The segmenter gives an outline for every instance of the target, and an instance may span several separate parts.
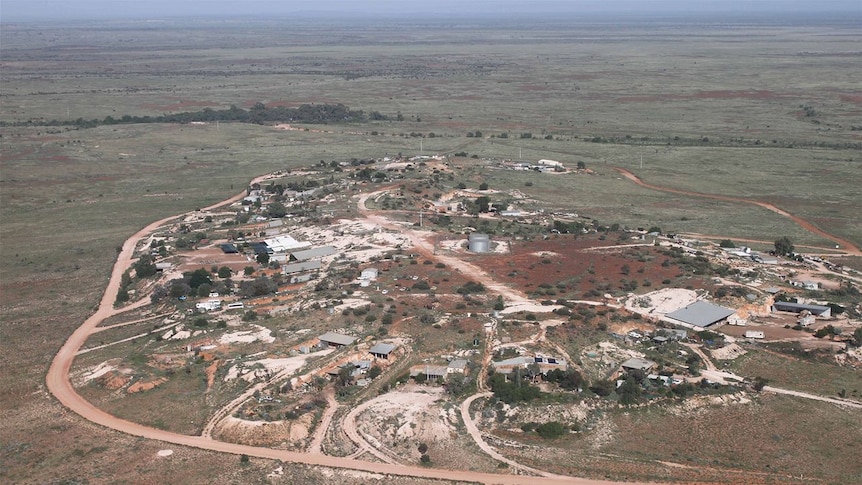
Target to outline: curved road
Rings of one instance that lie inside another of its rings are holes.
[[[764,208],[782,216],[789,218],[808,231],[830,240],[843,247],[843,249],[849,253],[857,256],[862,255],[862,250],[850,241],[839,237],[822,230],[805,220],[779,208],[775,205],[753,199],[702,193],[659,186],[645,182],[640,178],[630,171],[619,167],[613,168],[625,177],[640,186],[647,188],[664,192],[736,203],[742,203],[755,205]]]
[[[357,470],[378,473],[435,479],[507,485],[523,485],[561,483],[588,485],[609,485],[615,482],[568,477],[532,477],[440,469],[369,462],[318,454],[302,453],[216,441],[205,437],[184,435],[150,427],[118,418],[98,408],[78,394],[69,380],[69,374],[75,355],[100,323],[109,317],[127,309],[115,309],[113,305],[123,272],[131,265],[133,253],[138,242],[155,229],[178,216],[170,216],[152,223],[139,231],[125,241],[115,264],[109,281],[96,312],[72,333],[53,360],[46,376],[46,384],[49,391],[60,403],[90,422],[131,435],[163,442],[220,452],[320,466]],[[246,194],[240,193],[231,198],[203,209],[209,210],[241,199]],[[269,176],[263,176],[255,179],[252,183],[264,180]]]

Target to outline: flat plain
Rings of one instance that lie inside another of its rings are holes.
[[[627,168],[647,182],[669,188],[769,202],[826,230],[862,246],[862,150],[862,92],[858,85],[860,32],[851,26],[765,26],[593,25],[462,27],[434,23],[401,25],[304,24],[289,22],[166,23],[157,28],[132,22],[103,25],[4,25],[0,35],[0,122],[0,306],[3,373],[0,377],[0,478],[14,483],[139,482],[265,482],[270,465],[261,460],[244,467],[215,453],[185,448],[169,461],[153,458],[160,445],[98,428],[65,411],[45,390],[44,372],[60,345],[94,308],[106,283],[119,244],[148,222],[208,205],[238,192],[256,175],[315,163],[387,156],[465,152],[482,160],[560,160],[571,165],[581,161],[597,174],[592,178],[526,178],[476,165],[467,182],[512,190],[532,181],[530,209],[569,210],[612,224],[770,242],[786,234],[801,246],[831,249],[832,242],[770,211],[754,206],[649,190],[627,181],[613,167]],[[701,453],[690,455],[663,433],[670,416],[636,412],[617,417],[617,428],[645,438],[643,442],[610,443],[599,451],[627,454],[630,459],[678,454],[695,466],[713,465],[767,473],[762,480],[780,482],[804,472],[831,484],[861,476],[862,471],[819,440],[810,449],[822,461],[807,469],[785,456],[783,445],[737,462],[729,445],[754,432],[773,444],[785,439],[777,430],[783,415],[814,416],[798,426],[805,434],[818,432],[811,419],[829,420],[828,433],[836,433],[855,419],[849,411],[834,416],[776,397],[761,402],[767,422],[725,410],[710,415],[699,432],[720,442],[721,455],[708,464]],[[270,106],[333,103],[384,114],[388,119],[360,124],[305,125],[295,132],[254,124],[105,124],[91,128],[45,122],[145,116],[252,105]],[[361,476],[331,476],[318,469],[296,467],[290,472],[307,483],[361,483]],[[749,427],[717,436],[709,431],[743,418]],[[611,478],[676,479],[637,469]],[[751,358],[740,366],[769,366],[771,360]],[[780,463],[785,473],[770,475],[765,462]],[[859,446],[858,435],[850,435],[846,446]]]

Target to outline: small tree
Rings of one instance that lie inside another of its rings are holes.
[[[370,368],[367,374],[367,375],[369,379],[373,379],[377,377],[382,373],[382,369],[379,366],[375,365]]]
[[[285,216],[287,211],[285,206],[279,202],[273,202],[267,206],[267,211],[270,217],[275,218],[281,218]]]
[[[479,190],[488,190],[489,186],[487,183],[484,182],[479,185]]]
[[[497,299],[493,307],[494,310],[499,311],[503,310],[505,309],[505,305],[504,301],[502,297],[498,295]]]
[[[270,258],[269,254],[265,252],[260,252],[256,257],[256,261],[262,265],[266,265],[270,262]]]
[[[725,248],[734,248],[736,247],[734,243],[729,239],[725,239],[720,242],[720,247]]]
[[[582,170],[586,169],[586,166],[585,162],[581,161],[577,162],[577,169]]]
[[[794,246],[790,238],[786,236],[778,239],[774,242],[775,251],[777,255],[785,256],[794,252]]]
[[[255,272],[255,268],[252,266],[246,266],[244,269],[244,275],[246,276],[250,276]]]
[[[135,270],[137,277],[144,278],[152,276],[157,273],[157,269],[155,265],[151,256],[147,254],[142,255],[134,265]]]
[[[200,297],[208,297],[212,290],[212,288],[210,284],[205,283],[200,285],[197,289],[197,295]]]
[[[230,268],[226,266],[223,266],[219,268],[217,273],[219,278],[225,279],[231,277],[232,273]]]
[[[561,423],[556,421],[551,421],[553,422],[543,423],[536,426],[536,431],[539,436],[545,439],[555,439],[560,437],[566,433],[566,428]]]

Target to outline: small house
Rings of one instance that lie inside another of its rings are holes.
[[[338,347],[347,346],[352,344],[356,341],[355,337],[350,336],[333,332],[328,332],[318,337],[318,340],[323,344],[330,347]]]
[[[763,331],[759,331],[749,330],[744,333],[745,338],[754,339],[761,339],[765,338],[765,335]]]
[[[411,367],[410,373],[410,377],[415,377],[419,375],[424,375],[428,379],[439,379],[444,377],[447,373],[447,367],[440,365],[420,365],[418,366]]]
[[[361,271],[359,280],[370,281],[375,280],[378,276],[379,272],[377,268],[366,268]]]
[[[447,367],[447,374],[451,374],[456,373],[464,374],[468,365],[468,361],[463,359],[457,359],[450,362]]]
[[[377,343],[369,349],[369,353],[376,358],[389,360],[388,359],[391,353],[397,348],[396,345],[385,343]]]
[[[621,366],[624,370],[629,371],[638,370],[643,372],[647,372],[654,368],[657,364],[654,362],[649,360],[638,358],[631,358],[622,363]]]

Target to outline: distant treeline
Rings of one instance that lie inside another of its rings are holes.
[[[155,116],[135,116],[127,115],[117,118],[108,116],[103,119],[47,120],[35,120],[13,123],[3,123],[4,126],[73,126],[88,128],[105,125],[152,123],[180,123],[224,121],[260,124],[282,122],[313,124],[364,122],[371,120],[387,120],[385,116],[375,110],[367,114],[361,110],[353,110],[342,104],[304,104],[296,108],[278,107],[267,107],[262,103],[256,103],[253,107],[247,110],[239,108],[233,105],[229,108],[219,110],[208,108],[193,112],[185,112]]]

